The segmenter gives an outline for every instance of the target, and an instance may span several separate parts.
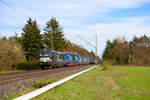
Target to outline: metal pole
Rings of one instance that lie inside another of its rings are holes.
[[[51,39],[52,37],[51,42],[51,49],[53,50],[54,49],[54,45],[53,40],[54,42],[53,38],[53,34],[52,32]]]
[[[95,47],[95,54],[97,57],[97,35],[95,35],[96,40],[95,45],[96,49]]]

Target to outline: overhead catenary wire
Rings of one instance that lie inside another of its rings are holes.
[[[22,0],[19,1],[26,6],[26,8],[30,9],[31,11],[39,17],[41,16],[33,9],[31,8],[33,7],[31,7],[26,3]]]
[[[0,20],[0,23],[3,23],[8,25],[13,28],[18,28],[20,27],[14,26],[6,22]]]
[[[97,48],[89,42],[80,36],[78,34],[77,37],[78,37],[84,41],[91,46],[95,48]]]
[[[82,40],[84,41],[91,46],[95,48],[95,54],[97,57],[97,34],[96,37],[96,42],[95,46],[85,39],[78,35],[76,36],[78,37]]]
[[[3,23],[11,27],[11,29],[12,27],[15,33],[17,31],[15,29],[21,28],[20,27],[14,26],[6,22],[0,20],[0,23]],[[1,32],[0,31],[0,33],[1,33]]]
[[[88,42],[90,43],[95,42],[95,40],[91,40],[91,41]],[[88,43],[84,44],[80,44],[83,45],[88,45]]]
[[[19,0],[21,4],[22,4],[27,8],[34,13],[34,18],[41,19],[42,19],[41,15],[39,15],[39,13],[35,10],[27,3],[26,4],[25,0]]]
[[[1,3],[9,8],[10,8],[19,14],[27,18],[29,17],[25,14],[21,12],[7,3],[2,0],[0,0]]]
[[[4,5],[4,7],[10,8],[12,10],[18,14],[26,18],[28,18],[30,17],[26,15],[26,14],[15,8],[3,0],[0,0],[0,3]],[[0,23],[3,23],[15,29],[20,28],[20,27],[15,26],[8,23],[4,21],[1,21],[0,19]],[[29,8],[31,9],[33,8]],[[26,4],[26,6],[27,6],[27,5]],[[32,10],[32,11],[33,11],[34,10]]]
[[[0,3],[7,7],[12,9],[14,11],[20,15],[24,16],[24,17],[28,18],[31,17],[26,15],[26,14],[15,8],[3,0],[0,0]],[[35,14],[36,14],[36,16],[40,17],[38,13],[34,10],[31,8],[33,7],[31,7],[26,3],[22,0],[19,1],[23,4]],[[14,28],[18,28],[17,27],[7,23],[3,21],[0,21],[1,22],[7,24],[12,27]]]

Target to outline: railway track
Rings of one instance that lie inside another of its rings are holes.
[[[89,67],[87,65],[85,66],[86,65],[82,66],[84,65],[81,66],[67,67],[60,68],[47,70],[37,70],[29,71],[14,73],[10,74],[12,73],[8,74],[0,75],[0,85],[3,85],[12,83],[23,80],[36,78],[50,75],[54,75],[58,76],[56,75],[62,72],[67,72],[78,68],[78,69],[82,68],[80,69],[84,68],[82,69],[87,68]]]

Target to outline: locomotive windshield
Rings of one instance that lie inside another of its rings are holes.
[[[41,50],[40,52],[40,56],[51,56],[51,52],[48,50],[44,51],[46,50]]]

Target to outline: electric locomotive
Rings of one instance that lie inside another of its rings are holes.
[[[39,65],[43,68],[41,69],[45,69],[57,67],[64,67],[65,63],[64,58],[65,60],[64,55],[65,54],[61,52],[57,52],[53,50],[41,50],[39,54]]]

